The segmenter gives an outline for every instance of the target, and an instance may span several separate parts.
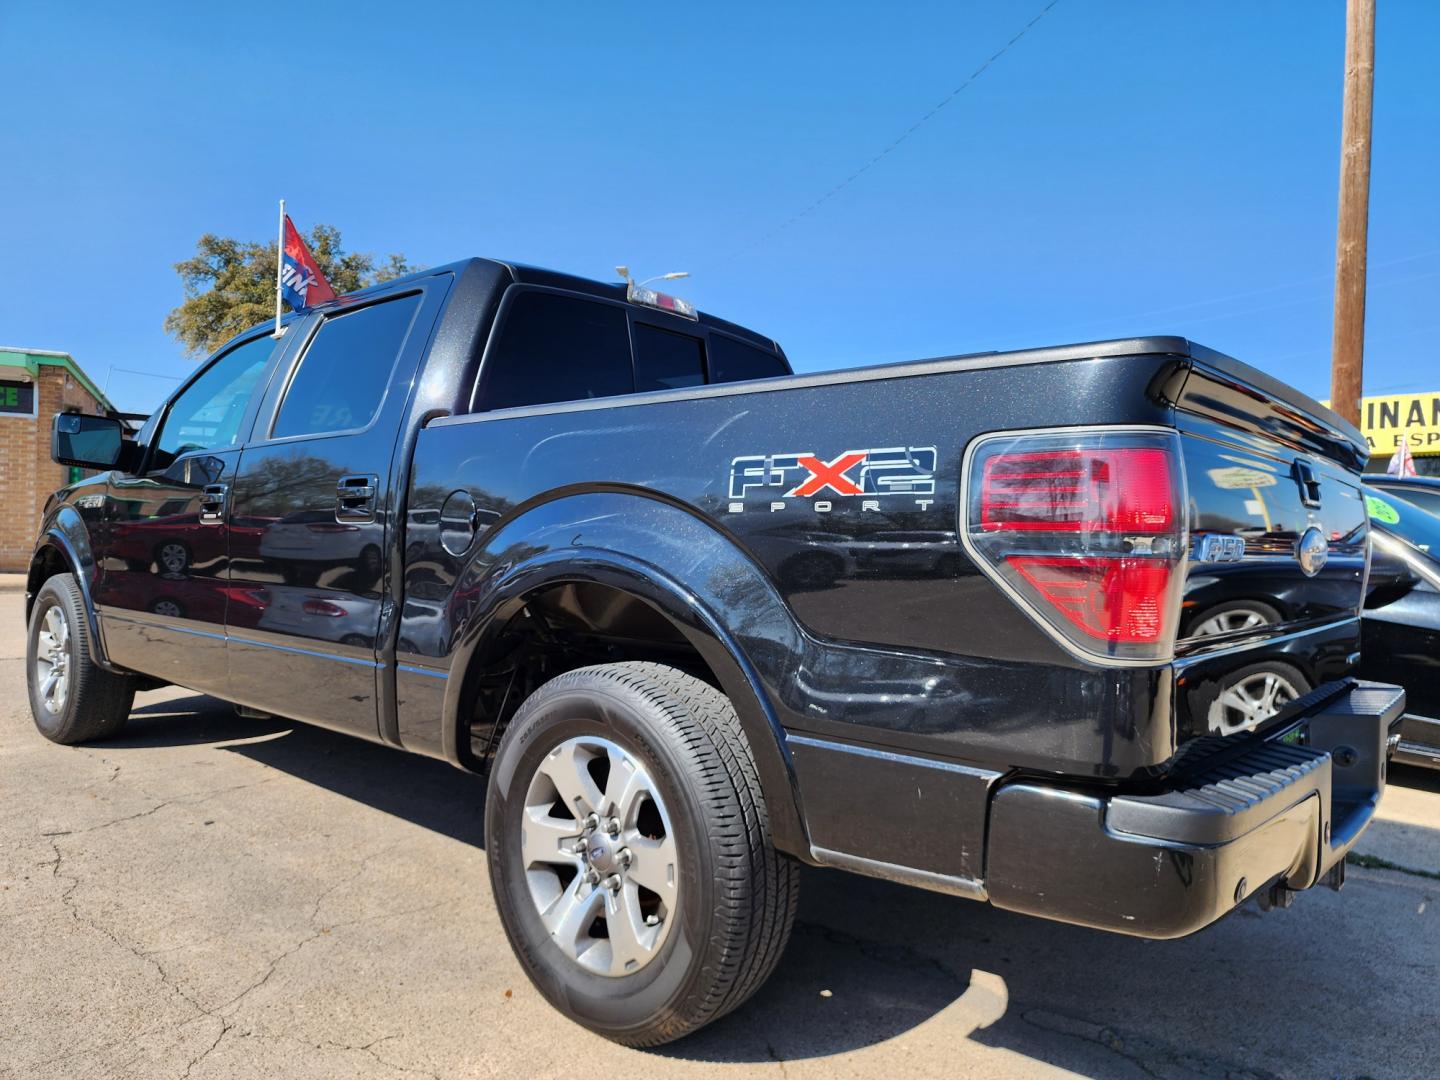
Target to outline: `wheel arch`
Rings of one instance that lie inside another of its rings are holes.
[[[91,658],[96,665],[107,671],[118,672],[106,655],[92,592],[96,569],[87,526],[74,507],[63,506],[45,523],[28,567],[25,604],[25,617],[28,622],[39,590],[49,578],[67,572],[73,575],[79,588],[89,632]]]
[[[691,512],[653,499],[610,492],[568,496],[540,506],[545,523],[527,522],[524,512],[501,527],[472,559],[459,581],[475,581],[475,602],[456,627],[445,690],[441,734],[443,756],[456,764],[472,764],[466,699],[471,678],[496,655],[507,629],[535,598],[560,587],[579,584],[611,590],[652,610],[691,650],[733,704],[751,749],[770,815],[773,840],[780,849],[808,859],[809,847],[794,768],[781,724],[759,671],[731,627],[748,613],[728,606],[726,598],[712,594],[716,578],[727,580],[742,605],[768,608],[768,620],[779,619],[783,635],[799,630],[762,570],[726,536]],[[700,550],[726,570],[723,575],[707,570],[705,585],[696,589],[675,559],[683,553],[693,568]],[[607,504],[644,502],[642,526],[627,515],[605,515],[610,527],[595,530],[597,498]],[[546,540],[563,535],[566,542],[551,546]],[[569,514],[557,507],[565,502],[575,504]],[[588,529],[576,533],[576,522],[588,522]]]

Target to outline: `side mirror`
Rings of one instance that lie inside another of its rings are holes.
[[[1371,562],[1364,608],[1371,611],[1392,603],[1406,595],[1420,583],[1421,579],[1407,560],[1404,543],[1372,524],[1371,534],[1372,544]]]
[[[52,458],[56,463],[99,469],[111,469],[120,462],[124,445],[122,421],[110,417],[75,413],[59,413],[54,418],[52,432]]]

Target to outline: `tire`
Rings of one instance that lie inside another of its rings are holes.
[[[137,685],[133,678],[108,672],[94,663],[91,652],[90,630],[80,590],[72,575],[64,574],[50,578],[39,590],[32,609],[27,640],[27,685],[33,718],[40,733],[55,743],[71,745],[115,736],[128,719]],[[54,684],[47,679],[55,670],[57,659],[61,670]]]
[[[1310,681],[1301,671],[1289,664],[1278,661],[1261,661],[1225,675],[1214,692],[1206,708],[1207,723],[1212,733],[1229,734],[1254,729],[1289,703],[1313,689]],[[1264,704],[1269,694],[1269,705]]]
[[[798,864],[771,845],[767,812],[750,750],[731,703],[717,689],[675,669],[654,663],[626,662],[574,670],[547,682],[525,701],[503,735],[492,766],[484,817],[492,890],[510,943],[530,979],[553,1006],[576,1022],[623,1045],[646,1048],[679,1039],[739,1006],[769,977],[788,941],[798,900]],[[562,790],[579,791],[568,779],[581,761],[595,785],[570,813]],[[587,834],[583,812],[597,802],[604,813],[626,821],[611,840],[603,821]],[[560,914],[587,909],[585,898],[602,905],[595,914],[566,923]],[[640,791],[647,783],[649,796],[621,797],[613,815],[615,790]],[[567,829],[586,842],[567,853]],[[632,913],[650,911],[641,927]]]
[[[185,613],[183,606],[178,601],[171,597],[160,597],[151,603],[149,610],[153,613],[169,617],[179,618],[184,617]]]
[[[1280,613],[1271,605],[1258,601],[1245,599],[1225,602],[1204,610],[1190,619],[1185,637],[1200,637],[1251,629],[1280,622]]]
[[[159,574],[163,576],[177,577],[185,575],[191,566],[192,556],[187,545],[177,539],[159,543],[155,549],[155,565]]]

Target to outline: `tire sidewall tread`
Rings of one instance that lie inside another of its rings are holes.
[[[730,1011],[749,997],[772,971],[789,936],[797,899],[797,868],[793,860],[774,851],[754,761],[730,701],[711,685],[666,665],[628,661],[574,670],[547,682],[526,701],[507,727],[492,766],[486,810],[486,840],[493,891],[508,936],[529,977],[557,1008],[591,1029],[630,1046],[651,1046],[673,1040]],[[583,732],[609,738],[644,761],[664,796],[680,850],[680,925],[673,927],[659,957],[633,975],[610,977],[584,972],[549,940],[530,901],[515,841],[506,839],[514,827],[511,805],[522,801],[536,765],[553,746]]]
[[[73,745],[112,737],[124,726],[132,709],[136,685],[134,678],[105,670],[94,662],[90,627],[82,595],[73,575],[66,573],[49,578],[37,592],[27,630],[26,675],[27,692],[37,730],[49,740],[64,745]],[[41,622],[52,607],[61,607],[70,628],[70,683],[66,705],[58,717],[48,711],[39,698],[35,675],[35,663]]]

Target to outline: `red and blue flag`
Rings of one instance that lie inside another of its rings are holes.
[[[284,217],[284,238],[280,284],[283,296],[294,311],[301,312],[316,305],[335,299],[335,294],[287,213]]]

